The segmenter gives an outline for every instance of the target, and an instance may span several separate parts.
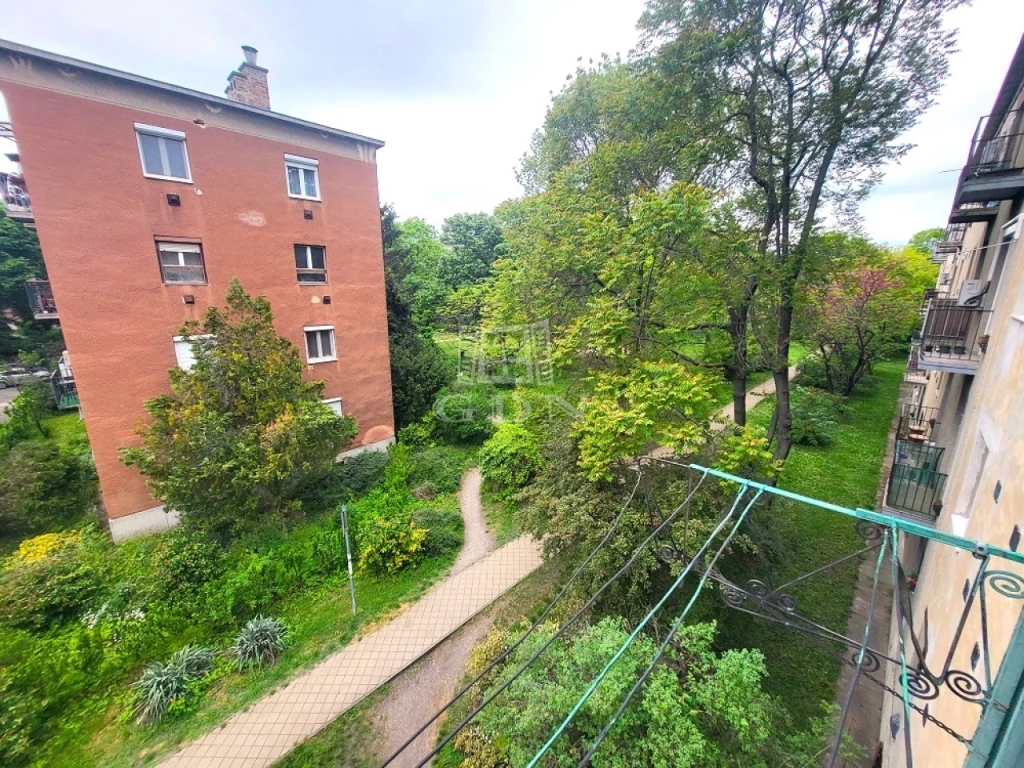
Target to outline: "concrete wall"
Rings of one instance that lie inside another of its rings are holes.
[[[1019,237],[1010,251],[989,329],[991,338],[957,428],[939,434],[947,448],[944,463],[949,476],[937,528],[978,541],[1009,548],[1015,525],[1024,528],[1024,387],[1024,243]],[[932,543],[926,549],[914,598],[915,630],[928,641],[927,666],[934,672],[941,671],[965,604],[962,595],[965,581],[972,581],[980,563],[971,553]],[[923,718],[914,712],[911,728],[915,764],[938,768],[962,766],[967,750],[933,724],[923,725]],[[990,587],[987,597],[988,636],[994,675],[1024,606],[1024,601],[997,595]],[[930,714],[970,739],[981,715],[981,706],[958,697],[946,686],[933,701],[916,700],[920,707],[927,703]],[[883,716],[881,736],[885,766],[905,766],[901,704],[889,696]],[[981,610],[976,602],[949,666],[984,679],[983,661],[972,667],[971,656],[976,643],[981,643]],[[954,413],[965,376],[944,374],[942,388],[938,388],[934,373],[927,392],[927,404],[940,405],[942,422],[956,423]],[[989,570],[1007,570],[1024,576],[1024,569],[995,558]],[[896,667],[889,665],[886,683],[899,691]],[[894,740],[890,735],[890,717],[900,717],[900,732]],[[889,650],[895,650],[895,626]],[[912,654],[911,665],[920,661]],[[924,631],[926,610],[928,631]]]
[[[168,390],[166,370],[176,364],[172,339],[185,319],[200,318],[210,304],[222,304],[230,280],[237,276],[251,293],[266,295],[272,303],[277,330],[304,351],[303,326],[335,326],[338,361],[307,366],[308,378],[326,380],[325,397],[342,397],[344,412],[355,416],[361,429],[350,449],[387,441],[394,433],[375,155],[372,145],[211,103],[89,73],[0,55],[0,84],[18,140],[24,172],[30,182],[41,244],[78,386],[108,517],[116,519],[156,507],[140,475],[117,461],[118,448],[135,443],[144,401]],[[133,122],[185,132],[193,184],[143,177]],[[154,241],[180,239],[202,241],[209,285],[164,285],[161,280]],[[322,203],[287,197],[284,154],[318,158]],[[297,284],[293,244],[326,245],[328,285]],[[180,195],[181,207],[168,206],[166,194]],[[195,296],[195,305],[183,304],[184,295]]]

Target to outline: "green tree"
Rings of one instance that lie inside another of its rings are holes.
[[[784,460],[792,444],[788,367],[798,283],[809,256],[809,243],[828,203],[839,216],[849,211],[878,179],[883,165],[901,157],[910,147],[897,141],[931,104],[946,74],[955,36],[943,28],[943,16],[964,0],[883,0],[873,3],[850,3],[845,0],[650,0],[640,22],[645,52],[641,63],[659,82],[663,115],[715,140],[722,177],[757,223],[759,263],[740,309],[748,313],[762,280],[769,280],[769,297],[775,315],[772,366],[777,389],[778,431],[775,455]]]
[[[441,239],[449,250],[440,258],[439,277],[452,290],[476,283],[490,275],[493,262],[499,257],[503,238],[499,221],[493,215],[485,213],[458,213],[444,220],[442,226]]]
[[[930,257],[935,246],[945,238],[945,230],[941,227],[937,227],[921,231],[912,236],[908,244],[909,247],[921,254]]]
[[[14,310],[21,320],[31,319],[32,315],[28,305],[25,283],[29,278],[45,278],[45,269],[36,233],[30,229],[0,213],[0,309]]]
[[[682,626],[663,659],[591,760],[596,768],[624,768],[635,765],[705,768],[765,768],[783,765],[813,767],[828,729],[819,726],[809,734],[796,733],[779,702],[764,692],[762,684],[768,672],[760,650],[714,651],[715,624],[707,623]],[[560,722],[619,647],[628,643],[629,633],[622,619],[608,617],[553,645],[475,719],[483,739],[463,738],[456,743],[473,758],[494,757],[513,766],[524,766],[547,740],[555,723]],[[655,655],[656,642],[643,634],[629,646],[542,761],[543,766],[575,766]],[[554,626],[542,626],[508,659],[497,679],[500,683],[553,636]]]
[[[392,390],[396,427],[400,429],[421,419],[431,408],[437,394],[452,378],[452,372],[440,349],[430,336],[420,331],[413,317],[411,288],[403,282],[411,267],[407,264],[408,254],[398,242],[401,235],[392,205],[384,205],[381,210],[384,253],[386,300],[388,318]]]
[[[91,511],[97,502],[96,476],[88,450],[78,450],[73,446],[57,446],[51,441],[32,440],[20,442],[0,456],[0,534],[51,529],[75,523]]]
[[[210,308],[202,322],[187,322],[181,333],[190,337],[196,361],[191,371],[174,368],[168,372],[172,392],[145,403],[152,420],[139,428],[142,446],[122,449],[122,462],[140,469],[157,498],[182,514],[183,522],[228,536],[256,523],[274,520],[310,484],[326,475],[336,456],[358,431],[352,416],[340,417],[321,402],[323,383],[302,381],[303,365],[297,348],[275,332],[270,304],[264,297],[251,297],[235,279],[228,290],[226,309]]]
[[[44,438],[48,436],[42,420],[54,409],[53,397],[49,385],[43,382],[29,382],[21,386],[18,394],[7,407],[7,421],[0,424],[0,450],[12,447],[16,442],[38,438]]]

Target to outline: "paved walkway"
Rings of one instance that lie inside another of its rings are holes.
[[[773,376],[764,382],[748,389],[746,396],[746,410],[748,415],[754,407],[767,397],[775,393],[776,385]],[[719,415],[729,423],[733,422],[734,406],[731,402],[719,411]],[[789,368],[789,380],[792,381],[797,375],[798,366],[794,365]],[[721,429],[725,425],[712,425],[717,429]]]
[[[525,536],[509,543],[432,588],[423,597],[386,624],[334,654],[275,693],[261,699],[249,710],[236,714],[223,725],[164,761],[161,768],[244,768],[268,766],[413,663],[541,564],[541,547]]]

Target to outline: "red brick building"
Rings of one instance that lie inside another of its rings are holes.
[[[256,49],[245,48],[246,61],[229,76],[228,98],[220,98],[0,40],[0,91],[6,100],[25,178],[32,188],[32,208],[95,459],[105,508],[115,539],[170,525],[174,518],[151,497],[140,474],[118,462],[118,448],[137,442],[136,427],[145,418],[144,401],[168,390],[167,370],[176,364],[189,365],[191,349],[174,339],[183,320],[202,317],[208,305],[222,304],[231,278],[238,277],[249,292],[269,297],[278,331],[301,349],[309,378],[326,380],[325,398],[358,420],[359,433],[349,450],[381,449],[393,441],[394,431],[375,153],[383,142],[271,112],[266,70],[256,64]]]

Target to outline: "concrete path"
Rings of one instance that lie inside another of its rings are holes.
[[[486,519],[483,513],[481,498],[482,476],[479,470],[474,467],[467,471],[463,477],[459,493],[459,504],[464,524],[464,540],[462,548],[451,570],[451,575],[457,574],[495,549],[495,538],[488,528]]]
[[[746,396],[746,409],[748,414],[758,404],[767,397],[774,394],[776,390],[774,377],[768,379],[764,382],[748,389]],[[731,402],[719,411],[719,415],[730,423],[733,421],[734,409],[734,404]],[[789,380],[792,381],[797,375],[798,366],[794,365],[789,368]]]
[[[235,715],[222,725],[161,763],[163,768],[243,768],[268,766],[299,743],[315,733],[420,658],[541,564],[541,548],[532,540],[523,536],[484,556],[443,580],[391,621],[335,653],[276,692],[261,699],[250,709]]]

